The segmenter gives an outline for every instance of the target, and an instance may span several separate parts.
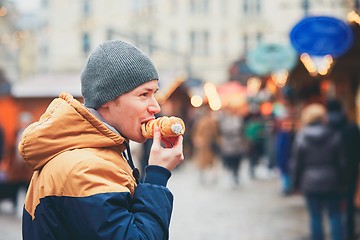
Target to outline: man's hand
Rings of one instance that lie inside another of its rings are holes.
[[[149,165],[156,165],[161,166],[171,171],[184,160],[183,149],[183,136],[181,135],[177,137],[167,138],[162,138],[159,127],[156,126],[154,129],[154,133],[153,142],[150,152],[149,161]]]

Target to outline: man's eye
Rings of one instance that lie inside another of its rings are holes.
[[[148,93],[147,92],[145,93],[140,94],[140,96],[144,96],[144,97],[148,96]]]

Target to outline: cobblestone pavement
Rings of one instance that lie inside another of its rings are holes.
[[[174,172],[169,182],[169,187],[174,194],[174,208],[170,231],[170,240],[308,240],[308,221],[302,197],[298,195],[285,197],[280,194],[280,182],[275,172],[271,174],[263,167],[258,169],[258,179],[250,180],[247,176],[246,166],[243,166],[240,184],[236,186],[232,185],[228,174],[220,166],[217,170],[216,175],[218,180],[214,182],[210,174],[207,175],[209,182],[200,184],[198,172],[191,162],[184,164]],[[19,212],[14,215],[10,211],[11,205],[5,202],[0,205],[0,240],[21,240],[21,221]]]
[[[171,225],[171,240],[184,240],[186,239],[197,240],[298,240],[307,239],[308,233],[307,216],[304,207],[304,202],[300,196],[295,196],[285,197],[280,194],[280,185],[276,173],[271,174],[264,168],[258,170],[258,179],[254,180],[250,180],[247,176],[246,166],[243,166],[241,178],[239,186],[232,185],[228,173],[218,167],[217,177],[218,181],[213,183],[200,184],[199,175],[195,168],[190,163],[174,173],[170,180],[169,187],[173,191],[175,199],[174,206],[173,219]]]

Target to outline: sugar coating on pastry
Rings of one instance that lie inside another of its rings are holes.
[[[183,129],[181,124],[177,123],[173,124],[172,123],[171,128],[172,132],[176,134],[181,134]]]
[[[164,116],[163,116],[156,119],[154,119],[142,124],[141,128],[143,136],[146,138],[151,138],[153,137],[154,127],[157,126],[160,128],[160,133],[161,131],[162,136],[167,137],[176,137],[176,136],[184,134],[185,130],[185,125],[182,119],[178,117],[170,116],[172,117]]]

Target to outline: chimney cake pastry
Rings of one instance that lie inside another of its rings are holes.
[[[172,117],[164,116],[163,116],[158,118],[154,119],[142,124],[141,128],[143,136],[146,138],[153,138],[154,128],[156,125],[159,126],[162,136],[167,137],[175,137],[184,134],[185,130],[185,125],[182,119],[177,117],[171,116]]]

